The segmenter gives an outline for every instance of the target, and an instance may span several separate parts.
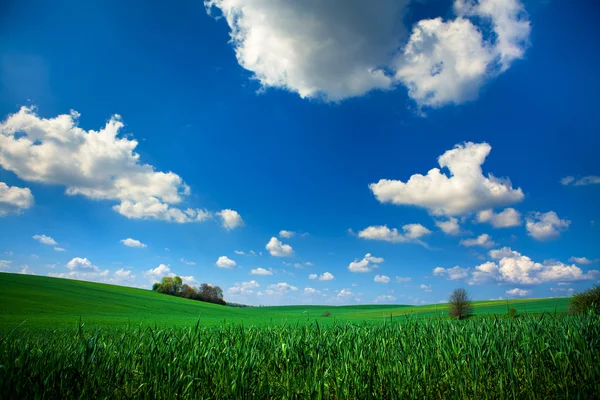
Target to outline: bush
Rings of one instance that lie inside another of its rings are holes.
[[[470,297],[465,289],[460,288],[454,290],[449,297],[449,315],[452,317],[457,317],[459,320],[467,318],[473,315],[473,309]]]
[[[332,314],[328,311],[327,311],[323,314],[322,315],[323,317],[327,317],[331,315]]]
[[[574,294],[571,300],[569,305],[569,309],[570,313],[575,314],[579,314],[587,312],[588,310],[592,310],[595,314],[600,314],[600,284],[596,284],[596,285],[589,289],[579,293]]]
[[[517,310],[514,308],[510,308],[509,311],[509,316],[512,318],[516,318],[517,316]]]

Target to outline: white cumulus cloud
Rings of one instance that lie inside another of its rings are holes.
[[[482,234],[476,238],[468,239],[461,240],[459,244],[466,247],[471,247],[475,246],[488,247],[488,248],[494,246],[495,244],[494,242],[488,234]]]
[[[304,292],[305,295],[310,295],[319,294],[322,293],[318,290],[314,288],[309,287],[305,287],[303,292]]]
[[[335,279],[334,275],[328,272],[324,272],[318,279],[321,281],[327,281]]]
[[[135,275],[133,275],[131,270],[126,270],[122,268],[114,272],[115,277],[121,280],[126,281],[135,279]]]
[[[599,176],[589,175],[591,176],[587,176],[577,179],[572,176],[568,176],[561,179],[560,183],[566,186],[568,185],[579,186],[583,186],[595,184],[600,184],[600,176]]]
[[[390,295],[380,295],[372,302],[377,303],[386,303],[395,301],[396,299],[394,296]]]
[[[264,88],[281,88],[297,93],[304,98],[321,98],[331,101],[362,95],[373,89],[389,89],[393,84],[393,79],[385,73],[381,67],[391,63],[392,54],[399,46],[405,30],[402,24],[403,10],[407,0],[383,0],[373,3],[354,0],[310,1],[285,1],[259,0],[250,2],[237,0],[206,0],[205,4],[211,13],[219,9],[231,29],[231,40],[234,45],[237,62],[244,68],[251,71]]]
[[[382,275],[376,275],[374,278],[374,282],[379,283],[384,283],[386,284],[390,282],[391,280],[388,276]]]
[[[32,237],[32,238],[38,241],[43,244],[50,245],[57,245],[57,242],[51,237],[43,234],[41,235],[37,234]]]
[[[287,293],[291,291],[296,291],[299,289],[298,288],[285,282],[279,282],[281,283],[272,284],[268,286],[268,294],[283,294]]]
[[[155,282],[160,281],[161,278],[165,276],[174,276],[174,275],[171,271],[169,266],[164,264],[160,264],[159,266],[153,269],[147,270],[144,274],[146,277],[150,279],[150,281]]]
[[[275,237],[272,237],[266,246],[266,248],[272,256],[281,257],[290,257],[294,255],[293,248],[287,244],[283,244],[280,240]]]
[[[140,248],[144,248],[147,247],[146,244],[145,244],[138,240],[130,238],[128,238],[120,241],[122,244],[128,247]]]
[[[371,271],[375,267],[380,263],[385,262],[383,258],[373,256],[368,252],[363,259],[359,261],[358,259],[354,261],[349,264],[348,269],[351,272],[358,272],[362,273]]]
[[[456,0],[453,7],[455,18],[445,21],[441,17],[417,21],[408,37],[403,21],[405,6],[410,2],[402,0],[384,0],[369,2],[359,0],[299,1],[254,0],[205,0],[207,11],[215,15],[223,15],[231,31],[230,35],[239,65],[252,72],[263,88],[281,88],[298,94],[303,98],[320,98],[326,101],[336,101],[362,95],[372,90],[389,90],[401,83],[407,87],[409,95],[421,106],[437,107],[449,103],[458,104],[475,98],[483,84],[506,70],[514,61],[523,57],[528,41],[530,25],[522,5],[518,0],[488,0],[472,1]],[[494,32],[484,38],[482,31]]]
[[[446,220],[436,220],[435,223],[445,234],[456,236],[462,234],[462,232],[457,218],[451,217]]]
[[[490,79],[508,69],[512,62],[523,57],[530,32],[530,24],[524,13],[524,8],[518,0],[455,0],[454,5],[455,19],[444,21],[441,17],[419,21],[414,27],[408,42],[404,48],[402,57],[397,57],[397,61],[395,77],[403,82],[409,89],[409,94],[420,105],[437,107],[450,103],[459,104],[476,98],[481,87]],[[481,28],[474,23],[483,23],[492,29],[495,40],[484,39]]]
[[[517,297],[524,297],[530,295],[531,295],[532,291],[531,290],[527,290],[516,288],[508,290],[505,293],[510,296]]]
[[[221,219],[223,227],[228,230],[232,230],[236,228],[244,225],[244,221],[238,212],[234,210],[229,209],[225,209],[216,213]]]
[[[444,276],[448,278],[446,279],[453,280],[458,280],[467,278],[469,275],[469,268],[463,268],[459,266],[454,266],[456,267],[448,268],[436,267],[433,271],[434,276]]]
[[[390,229],[386,225],[380,226],[370,226],[357,233],[357,237],[369,240],[377,240],[395,243],[411,242],[412,241],[419,242],[418,239],[431,233],[431,231],[425,227],[419,224],[410,224],[402,226],[404,233],[399,233],[398,229],[394,228]]]
[[[431,214],[451,216],[471,213],[521,201],[525,196],[520,188],[513,189],[509,180],[497,178],[492,175],[484,176],[481,167],[492,148],[488,143],[477,144],[469,142],[461,145],[457,145],[454,149],[447,151],[437,160],[441,168],[448,168],[450,177],[444,174],[437,168],[433,168],[426,175],[414,174],[406,183],[396,180],[381,179],[379,182],[370,184],[369,187],[380,203],[390,203],[398,205],[412,205],[426,208]]]
[[[285,230],[281,230],[279,233],[279,236],[282,238],[288,238],[288,239],[294,236],[296,232],[292,231]]]
[[[260,268],[253,269],[251,270],[251,274],[254,275],[273,275],[272,271],[259,267]]]
[[[236,262],[230,259],[226,256],[220,256],[216,262],[216,265],[220,268],[222,268],[231,269],[236,267]]]
[[[34,198],[29,188],[22,188],[15,186],[8,186],[5,182],[0,182],[0,217],[10,214],[19,214],[24,210],[31,207],[34,203]]]
[[[22,180],[65,186],[67,195],[81,195],[89,198],[116,202],[112,209],[128,218],[137,219],[153,219],[181,223],[201,221],[210,218],[211,213],[205,210],[188,208],[177,208],[191,192],[180,176],[172,172],[156,171],[152,165],[142,163],[139,154],[135,152],[138,142],[120,133],[124,125],[119,115],[113,115],[100,130],[84,130],[78,126],[79,115],[76,111],[51,118],[40,118],[33,107],[22,107],[17,113],[9,115],[0,125],[0,166],[15,173]]]
[[[92,262],[86,258],[73,257],[66,265],[68,272],[60,273],[60,272],[48,274],[49,276],[63,278],[79,280],[102,282],[109,282],[110,280],[109,276],[110,272],[108,269],[103,270],[92,264]]]
[[[527,285],[555,282],[563,282],[600,279],[600,271],[592,270],[585,272],[575,264],[568,265],[558,261],[551,260],[541,263],[533,261],[531,258],[509,248],[504,248],[499,250],[491,251],[490,256],[497,261],[490,261],[477,266],[471,275],[470,284],[479,284],[491,282],[508,283]]]
[[[585,257],[570,257],[568,261],[574,263],[584,265],[588,265],[596,262],[600,260],[596,259],[589,259]]]
[[[260,284],[254,280],[250,280],[252,281],[239,283],[236,282],[233,286],[228,289],[228,293],[235,295],[248,295],[256,293],[256,289],[260,287]]]
[[[342,298],[349,297],[353,295],[353,294],[350,289],[344,288],[338,292],[337,297]]]
[[[531,213],[526,219],[526,228],[529,236],[533,237],[534,239],[542,241],[555,239],[559,237],[561,232],[567,230],[571,222],[572,221],[565,219],[560,219],[554,211],[552,211],[545,213],[535,212]]]
[[[521,225],[521,215],[518,211],[513,208],[507,208],[501,212],[497,213],[490,209],[480,211],[477,215],[477,222],[482,223],[490,223],[493,227],[498,228],[504,228],[513,227]]]

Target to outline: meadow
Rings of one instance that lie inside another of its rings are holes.
[[[226,323],[260,326],[314,322],[327,325],[346,322],[359,323],[375,323],[407,317],[427,318],[447,315],[447,306],[442,304],[419,306],[393,305],[322,306],[300,305],[291,306],[235,308],[195,301],[135,288],[38,276],[0,273],[0,331],[18,327],[29,330],[41,329],[74,328],[81,322],[88,327],[115,327],[144,325],[164,328],[194,326],[199,318],[202,326],[222,325]],[[505,301],[480,301],[474,302],[476,316],[507,315],[507,308],[515,308],[519,314],[564,313],[568,310],[568,298],[551,299],[521,299]],[[329,318],[321,317],[327,310],[332,314]]]
[[[521,308],[517,318],[508,318],[506,302],[482,302],[475,305],[476,316],[462,321],[448,319],[442,305],[423,307],[397,306],[363,306],[331,307],[309,306],[238,308],[201,303],[142,290],[40,277],[28,277],[0,274],[0,282],[11,294],[0,294],[0,398],[208,398],[212,399],[255,398],[354,398],[417,398],[421,399],[472,398],[595,398],[600,391],[600,316],[592,314],[565,316],[566,299],[533,300],[508,305]],[[320,316],[325,308],[333,314],[329,317]]]

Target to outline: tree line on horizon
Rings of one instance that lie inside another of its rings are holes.
[[[223,298],[223,290],[218,286],[213,286],[207,283],[202,283],[198,288],[183,283],[181,277],[177,276],[165,276],[158,282],[154,283],[152,290],[161,293],[193,300],[206,302],[223,305],[227,304]]]

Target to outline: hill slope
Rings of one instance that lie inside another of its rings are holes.
[[[419,317],[445,315],[445,305],[410,306],[394,305],[327,306],[292,306],[237,308],[222,306],[179,298],[141,289],[56,278],[0,273],[0,329],[11,329],[20,325],[24,328],[56,328],[74,327],[80,319],[88,326],[111,326],[128,325],[189,326],[195,324],[200,316],[201,324],[242,323],[246,325],[292,323],[318,319],[320,323],[374,321],[381,321],[386,318],[410,315]],[[563,312],[567,311],[568,299],[534,299],[512,300],[508,303],[520,313]],[[507,301],[483,301],[474,303],[476,314],[507,314]],[[325,318],[320,316],[327,310],[331,312],[331,317]]]

